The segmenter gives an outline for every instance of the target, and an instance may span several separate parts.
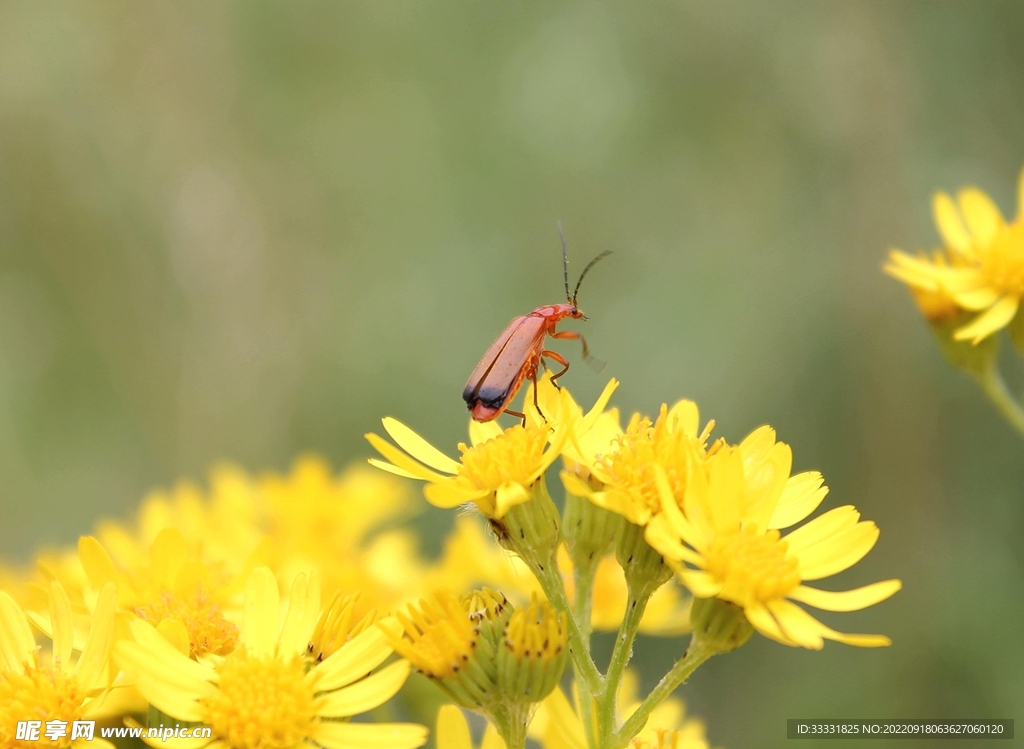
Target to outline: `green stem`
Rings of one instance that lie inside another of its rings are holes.
[[[599,698],[598,708],[599,712],[598,717],[601,734],[607,736],[613,733],[615,726],[616,698],[624,671],[631,658],[633,645],[650,595],[638,597],[630,587],[624,618],[617,637],[605,679],[605,691]]]
[[[582,637],[587,645],[587,650],[589,654],[589,641],[591,633],[592,603],[592,595],[596,568],[596,564],[574,566],[574,579],[575,595],[573,615],[580,629]]]
[[[604,680],[593,661],[589,647],[589,605],[587,609],[587,635],[584,634],[577,620],[577,610],[569,605],[561,578],[557,571],[557,566],[553,557],[540,569],[534,568],[533,571],[550,603],[558,610],[568,612],[570,653],[572,658],[580,700],[581,718],[589,749],[596,749],[599,745],[599,738],[594,735],[593,704],[593,695],[601,692]],[[577,587],[577,603],[580,599],[582,591]],[[586,590],[585,598],[590,599],[590,591]]]
[[[558,610],[569,613],[568,619],[571,654],[577,675],[581,677],[584,683],[581,687],[586,686],[591,694],[599,692],[603,685],[603,678],[594,663],[590,653],[588,639],[584,637],[567,599],[560,575],[557,571],[557,567],[553,555],[543,569],[534,568],[533,571],[550,603]]]
[[[1006,420],[1024,437],[1024,409],[1016,400],[1010,392],[997,367],[993,365],[986,368],[984,372],[976,374],[976,379],[989,399]]]
[[[622,749],[643,728],[654,709],[659,705],[703,663],[716,652],[702,645],[694,636],[684,656],[666,674],[636,710],[626,721],[618,732],[612,734],[604,746],[607,749]]]

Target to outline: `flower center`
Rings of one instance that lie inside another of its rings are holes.
[[[515,425],[502,434],[473,447],[460,444],[459,449],[462,454],[460,475],[469,480],[476,488],[484,490],[495,490],[503,484],[510,482],[526,485],[530,484],[534,473],[542,462],[547,441],[547,431],[542,427]]]
[[[162,621],[169,619],[177,620],[183,624],[188,632],[191,658],[208,653],[226,655],[234,650],[238,637],[238,628],[224,617],[219,604],[211,600],[201,588],[193,596],[184,598],[167,591],[162,592],[158,600],[135,607],[135,613],[141,618],[156,626]]]
[[[669,419],[667,406],[663,404],[658,419],[653,423],[647,418],[634,416],[624,432],[618,439],[618,447],[614,452],[599,459],[612,484],[623,489],[642,501],[653,514],[660,510],[660,499],[656,483],[654,465],[659,464],[665,469],[672,491],[678,502],[683,496],[688,476],[688,454],[703,455],[703,442],[707,435],[695,439],[686,434],[675,418]]]
[[[707,571],[725,586],[718,597],[741,606],[756,602],[781,599],[801,583],[797,559],[787,557],[788,545],[776,530],[759,533],[742,528],[734,532],[717,536],[706,553]]]
[[[310,733],[315,713],[313,691],[304,680],[305,672],[303,660],[297,656],[285,661],[274,658],[248,658],[243,646],[233,652],[219,667],[219,690],[204,701],[207,723],[211,726],[213,734],[234,749],[287,749],[301,744]]]
[[[1024,221],[1018,221],[1010,225],[1000,232],[989,246],[981,253],[981,271],[992,287],[1002,294],[1018,297],[1024,297]]]
[[[56,674],[46,668],[26,669],[24,673],[7,673],[0,677],[0,747],[38,747],[41,741],[18,741],[15,734],[16,724],[20,721],[35,720],[43,723],[40,729],[40,739],[52,746],[64,748],[71,744],[72,722],[82,718],[82,706],[86,696],[74,678],[61,674]],[[51,744],[44,734],[47,722],[54,720],[66,722],[65,735]]]

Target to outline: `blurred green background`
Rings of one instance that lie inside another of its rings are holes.
[[[735,654],[711,661],[682,690],[693,712],[708,719],[711,741],[732,748],[785,746],[786,717],[1024,717],[1024,446],[964,377],[946,367],[903,287],[879,272],[886,250],[937,245],[930,214],[931,192],[976,182],[1010,212],[1024,155],[1024,4],[979,2],[314,3],[0,3],[0,552],[22,560],[41,544],[70,543],[102,516],[127,513],[149,488],[204,474],[224,457],[253,470],[287,467],[297,453],[315,450],[339,466],[371,453],[361,436],[393,414],[441,446],[465,438],[466,416],[460,393],[470,369],[511,317],[563,297],[556,221],[568,236],[573,275],[598,251],[616,251],[587,279],[580,296],[592,349],[610,364],[600,376],[581,364],[576,345],[558,347],[577,364],[564,380],[581,400],[593,399],[610,374],[623,381],[616,401],[627,412],[690,396],[733,442],[766,421],[795,449],[795,469],[821,469],[832,491],[825,506],[853,503],[883,530],[875,551],[833,586],[844,588],[898,575],[906,590],[869,611],[822,618],[842,630],[889,633],[895,646],[870,652],[830,643],[822,653],[794,651],[757,637]],[[638,648],[649,684],[683,641],[644,640]],[[426,516],[431,551],[452,515],[434,511]]]

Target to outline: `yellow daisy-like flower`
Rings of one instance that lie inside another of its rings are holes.
[[[438,712],[436,731],[436,741],[437,749],[474,749],[469,727],[463,712],[456,705],[443,705]],[[506,745],[493,725],[488,723],[479,749],[506,749]]]
[[[802,583],[825,578],[851,567],[872,549],[880,532],[873,522],[859,520],[859,513],[850,505],[831,510],[782,537],[780,531],[804,519],[820,504],[826,492],[820,474],[809,472],[790,477],[791,451],[787,445],[776,442],[773,429],[762,426],[737,446],[724,446],[698,466],[694,457],[682,503],[676,503],[668,475],[659,465],[656,476],[662,510],[646,528],[645,538],[675,569],[684,583],[698,599],[716,597],[741,607],[751,625],[765,635],[787,645],[820,650],[825,638],[863,647],[887,646],[892,642],[883,635],[843,634],[826,627],[793,601],[831,611],[861,610],[888,598],[902,587],[900,581],[894,579],[843,592],[822,591]]]
[[[926,295],[948,295],[960,309],[982,313],[954,333],[955,340],[968,340],[976,344],[1009,324],[1018,313],[1024,293],[1024,170],[1020,176],[1018,216],[1011,222],[1007,222],[991,198],[977,188],[965,188],[958,193],[956,203],[947,193],[937,193],[933,204],[936,223],[950,258],[950,262],[934,262],[898,251],[891,252],[886,272]]]
[[[594,422],[603,434],[592,439],[595,444],[611,444],[611,450],[603,453],[593,451],[589,468],[593,478],[604,486],[596,490],[571,473],[563,472],[562,477],[568,491],[577,496],[586,496],[597,505],[621,515],[634,524],[643,526],[660,510],[661,496],[656,487],[655,466],[659,465],[667,475],[674,497],[681,497],[686,487],[689,468],[703,459],[707,451],[707,440],[714,423],[710,422],[699,432],[699,411],[692,401],[682,400],[669,409],[666,404],[662,406],[658,418],[654,421],[635,413],[625,431],[611,439],[617,420],[607,417]]]
[[[563,414],[570,414],[573,404],[567,390],[554,387],[547,372],[536,384],[540,389],[543,415],[532,406],[532,389],[527,393],[526,422],[503,430],[495,421],[482,423],[471,420],[469,425],[470,445],[460,444],[461,461],[451,459],[406,426],[391,417],[383,418],[383,426],[399,447],[372,433],[366,435],[367,440],[387,461],[369,459],[372,465],[400,476],[428,481],[423,492],[430,503],[449,509],[472,501],[488,518],[501,519],[512,507],[530,500],[530,490],[559,456],[573,430],[555,426]],[[557,436],[549,442],[552,432]]]
[[[405,749],[421,746],[426,740],[427,729],[419,725],[352,723],[346,719],[382,705],[403,686],[410,668],[404,660],[376,670],[393,652],[381,630],[370,626],[318,663],[307,655],[320,612],[319,583],[301,574],[292,585],[287,613],[281,622],[278,586],[272,571],[262,566],[250,573],[245,590],[244,618],[238,647],[226,658],[188,659],[145,620],[133,620],[131,630],[134,640],[120,640],[115,649],[115,657],[153,707],[176,720],[202,723],[211,728],[211,739],[152,739],[152,745],[176,749],[196,749],[207,746],[223,749],[298,749],[312,743],[328,749],[349,749],[360,746],[382,746]]]
[[[109,582],[116,585],[122,606],[153,625],[183,652],[194,658],[209,653],[225,656],[233,650],[238,636],[238,628],[232,620],[233,608],[240,609],[240,597],[245,578],[238,575],[230,576],[216,565],[208,565],[195,547],[190,549],[181,533],[174,529],[166,529],[158,533],[152,547],[149,563],[137,569],[122,569],[115,564],[100,542],[94,537],[82,537],[79,542],[79,554],[90,583],[97,588]]]
[[[105,704],[109,689],[108,663],[115,630],[116,591],[113,585],[106,585],[101,591],[92,617],[89,634],[76,661],[73,657],[74,648],[71,602],[59,582],[52,582],[50,589],[50,620],[52,624],[52,651],[42,659],[25,613],[6,592],[0,592],[0,747],[31,747],[50,737],[42,735],[54,722],[60,722],[59,735],[52,737],[53,744],[63,749],[70,746],[85,747],[88,740],[83,736],[73,736],[76,721],[91,720],[110,716]],[[40,736],[33,740],[19,740],[14,732],[19,721],[41,721]],[[113,749],[112,743],[96,737],[88,745],[95,743]]]

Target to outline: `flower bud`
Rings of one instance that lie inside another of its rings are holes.
[[[547,696],[559,682],[568,658],[568,621],[565,612],[559,614],[547,601],[539,602],[535,597],[530,605],[513,613],[506,627],[498,658],[498,682],[504,697],[513,702],[535,703]]]

